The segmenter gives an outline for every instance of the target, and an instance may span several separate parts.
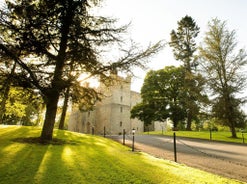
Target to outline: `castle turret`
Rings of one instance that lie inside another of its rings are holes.
[[[112,73],[111,75],[114,75],[116,80],[112,86],[107,86],[103,84],[100,84],[99,90],[104,93],[105,97],[101,101],[96,103],[94,110],[89,113],[88,112],[84,112],[76,123],[70,121],[69,123],[75,123],[74,127],[79,127],[83,126],[85,127],[81,129],[83,133],[90,133],[87,131],[92,128],[94,129],[94,133],[99,134],[103,134],[104,130],[106,131],[106,134],[121,134],[124,128],[127,133],[132,131],[130,129],[134,128],[139,132],[143,132],[143,123],[137,119],[133,120],[130,119],[130,111],[132,106],[138,102],[140,102],[140,94],[135,92],[131,92],[131,76],[129,75],[126,77],[122,77]],[[74,116],[73,121],[76,119]],[[93,126],[90,128],[87,126]],[[73,128],[69,129],[73,131]],[[68,127],[72,127],[74,126],[70,126]]]

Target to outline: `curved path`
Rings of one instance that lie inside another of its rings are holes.
[[[181,138],[177,137],[177,162],[209,172],[214,173],[226,177],[236,179],[242,181],[247,182],[247,146],[245,145],[230,143],[226,143],[203,140],[185,138]],[[135,135],[135,149],[139,150],[164,159],[174,160],[174,154],[173,137],[152,135]],[[126,136],[125,144],[131,146],[132,144],[132,136]],[[122,136],[114,136],[110,138],[123,142],[122,141]]]

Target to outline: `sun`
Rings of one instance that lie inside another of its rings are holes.
[[[81,74],[78,79],[78,81],[82,84],[80,85],[85,86],[87,85],[92,88],[98,88],[100,84],[99,80],[98,79],[94,77],[90,77],[90,75],[82,74]]]

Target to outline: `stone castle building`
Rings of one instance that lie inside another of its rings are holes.
[[[107,87],[102,84],[101,83],[98,89],[106,96],[102,100],[96,103],[94,108],[92,111],[84,112],[72,108],[72,112],[70,116],[68,127],[69,130],[72,131],[84,133],[93,133],[102,135],[104,134],[109,135],[122,134],[124,129],[127,134],[131,133],[131,129],[135,129],[137,133],[144,131],[144,123],[137,119],[130,119],[130,111],[132,107],[141,101],[141,97],[139,93],[131,91],[131,79],[130,75],[125,78],[118,76],[119,80],[115,86]]]

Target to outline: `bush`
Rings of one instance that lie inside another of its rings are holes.
[[[183,122],[179,122],[177,126],[177,129],[180,130],[185,130],[185,123]]]

